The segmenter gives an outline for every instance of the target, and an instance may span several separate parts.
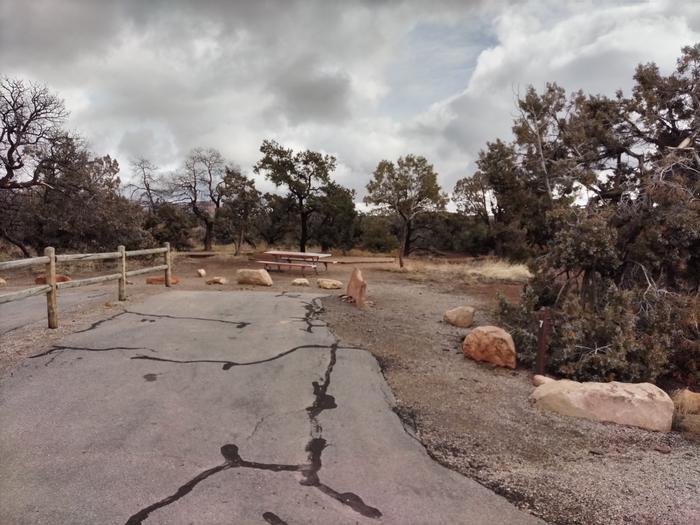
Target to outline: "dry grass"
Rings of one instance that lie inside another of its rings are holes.
[[[445,281],[456,280],[468,284],[480,282],[494,282],[523,283],[533,277],[526,266],[521,264],[512,264],[502,260],[493,258],[489,258],[456,263],[444,262],[431,262],[416,260],[406,262],[404,268],[387,268],[387,271],[405,273],[411,281]]]

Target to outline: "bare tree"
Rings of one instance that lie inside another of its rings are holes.
[[[65,122],[68,114],[62,100],[50,92],[46,86],[17,79],[1,78],[0,83],[0,160],[2,167],[0,174],[0,189],[21,189],[41,184],[45,172],[59,162],[56,153],[68,137],[62,126]]]
[[[209,252],[212,248],[214,228],[217,215],[222,203],[222,199],[225,193],[225,185],[226,161],[218,150],[211,148],[206,149],[197,148],[192,150],[185,160],[183,169],[175,175],[173,182],[175,197],[181,201],[188,203],[193,213],[205,228],[204,249]]]
[[[130,185],[132,191],[131,198],[136,198],[147,206],[150,213],[154,215],[157,206],[162,199],[165,192],[159,185],[159,178],[157,173],[159,168],[148,159],[140,157],[130,161],[132,171],[137,178],[137,182]]]

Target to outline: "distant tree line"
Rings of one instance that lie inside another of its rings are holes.
[[[214,148],[197,148],[188,153],[180,168],[171,173],[164,172],[147,157],[130,160],[130,183],[122,183],[119,163],[107,156],[94,156],[82,139],[64,130],[68,114],[62,100],[42,85],[8,78],[0,80],[0,116],[3,122],[0,137],[0,240],[29,257],[50,244],[61,250],[89,251],[110,250],[120,243],[132,248],[148,246],[167,241],[180,250],[200,246],[210,251],[214,243],[231,243],[238,255],[246,244],[254,248],[260,243],[296,245],[303,251],[311,244],[322,249],[348,251],[354,247],[374,252],[398,252],[401,258],[417,251],[483,253],[491,249],[471,213],[457,214],[445,211],[447,197],[438,185],[436,172],[424,157],[412,155],[379,163],[367,186],[366,202],[374,211],[360,214],[355,207],[356,193],[333,180],[336,157],[309,150],[296,152],[268,139],[260,147],[261,157],[251,171],[266,178],[278,188],[278,193],[262,193],[256,188],[255,180]]]

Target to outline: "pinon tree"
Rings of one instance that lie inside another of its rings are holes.
[[[331,181],[330,177],[336,167],[336,160],[334,156],[308,150],[298,152],[285,148],[276,142],[265,139],[259,149],[263,156],[254,168],[255,173],[262,173],[278,187],[286,187],[288,200],[293,206],[293,212],[298,216],[300,229],[299,236],[299,250],[304,253],[309,239],[309,219],[317,210],[317,199],[323,195],[324,189]]]
[[[246,176],[237,168],[227,167],[224,179],[224,199],[217,222],[218,235],[234,242],[235,255],[239,255],[244,241],[250,241],[249,233],[258,218],[261,206],[261,195],[255,186],[254,180]]]
[[[685,47],[674,72],[665,77],[653,63],[638,66],[635,76],[635,85],[629,98],[619,93],[615,99],[574,93],[563,106],[552,103],[552,132],[544,134],[546,147],[537,148],[538,136],[530,133],[516,134],[515,149],[529,148],[533,155],[516,159],[515,165],[527,180],[543,180],[542,158],[558,188],[581,188],[586,196],[585,204],[545,207],[546,237],[528,239],[532,244],[545,243],[532,264],[535,275],[518,306],[501,305],[502,320],[512,328],[524,363],[534,356],[535,311],[546,305],[551,311],[553,328],[548,366],[550,371],[581,379],[662,380],[693,384],[700,382],[700,154],[700,46]],[[516,188],[528,199],[548,198],[546,190],[529,184]],[[552,198],[567,193],[554,190]]]
[[[364,200],[367,204],[377,206],[379,210],[388,211],[400,218],[401,226],[399,257],[400,267],[404,266],[404,258],[409,254],[412,229],[415,220],[419,214],[444,209],[448,197],[442,192],[437,180],[437,174],[424,157],[409,154],[398,159],[396,163],[385,160],[380,161],[367,186],[367,194]]]

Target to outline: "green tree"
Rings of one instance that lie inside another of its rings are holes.
[[[501,305],[502,320],[513,328],[523,362],[534,358],[534,331],[536,310],[545,305],[551,309],[553,331],[548,366],[550,371],[581,379],[617,379],[635,381],[670,379],[688,384],[700,383],[700,296],[700,196],[698,140],[700,136],[700,45],[684,48],[675,71],[665,77],[653,63],[638,66],[631,98],[619,93],[615,99],[576,93],[563,105],[559,96],[550,104],[558,118],[548,116],[539,133],[521,123],[513,149],[522,155],[511,163],[520,173],[515,179],[529,182],[516,188],[526,204],[532,198],[546,219],[545,236],[528,236],[528,241],[539,249],[540,256],[531,262],[535,277],[525,291],[519,306]],[[588,200],[577,207],[570,205],[574,186],[585,189]],[[531,97],[526,107],[537,107],[531,114],[540,115],[537,103],[547,97]],[[526,214],[519,217],[521,225],[539,224]],[[533,183],[548,178],[551,190]],[[543,147],[535,146],[540,135]]]
[[[288,197],[278,195],[271,193],[265,193],[261,198],[260,210],[255,225],[255,230],[260,237],[266,242],[268,246],[272,246],[283,240],[290,231],[290,223],[289,218],[294,206]]]
[[[366,187],[368,192],[364,200],[368,204],[376,206],[380,209],[394,213],[401,220],[401,244],[399,254],[400,267],[404,265],[404,257],[410,253],[410,242],[414,221],[419,214],[437,210],[444,209],[447,199],[437,182],[437,175],[432,166],[424,157],[409,154],[398,159],[396,163],[384,160],[379,163]]]
[[[258,217],[261,205],[261,195],[255,186],[254,180],[245,176],[237,169],[227,167],[224,181],[223,204],[217,219],[218,235],[233,240],[235,248],[235,255],[239,255],[243,242],[247,240],[250,242],[249,233]]]
[[[309,237],[309,219],[317,210],[317,198],[323,194],[324,187],[330,183],[330,175],[335,170],[336,157],[309,150],[298,152],[283,147],[275,141],[264,140],[260,148],[263,156],[254,168],[256,174],[262,173],[278,187],[285,187],[287,191],[287,196],[293,205],[293,210],[299,218],[300,231],[299,236],[299,249],[304,253]]]
[[[355,238],[355,226],[357,214],[354,201],[355,192],[332,181],[324,187],[322,195],[315,198],[314,206],[316,211],[310,222],[311,238],[318,242],[323,252],[333,247],[340,247],[344,252],[352,248]]]

